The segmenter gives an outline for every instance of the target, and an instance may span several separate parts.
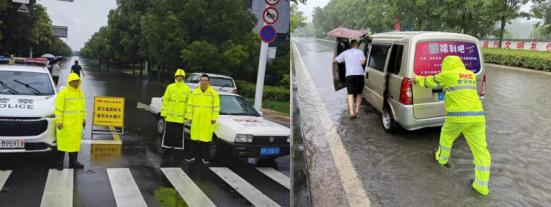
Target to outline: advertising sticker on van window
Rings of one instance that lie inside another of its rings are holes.
[[[456,41],[427,41],[417,43],[416,48],[414,64],[414,71],[416,75],[432,75],[440,73],[443,59],[449,55],[454,55],[459,56],[465,65],[466,68],[476,73],[480,70],[481,65],[480,58],[476,43]]]

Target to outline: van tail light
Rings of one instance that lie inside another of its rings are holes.
[[[238,89],[234,89],[233,88],[232,93],[237,94],[238,94]]]
[[[484,74],[483,77],[481,85],[481,89],[479,93],[479,96],[485,96],[486,84],[487,86],[486,74]]]
[[[406,77],[402,80],[400,92],[400,97],[399,102],[405,105],[412,105],[413,101],[412,100],[412,85],[410,82],[410,78]]]

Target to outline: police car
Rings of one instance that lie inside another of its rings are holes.
[[[242,97],[233,93],[219,92],[221,109],[214,134],[209,155],[211,159],[218,159],[228,155],[228,153],[241,157],[254,158],[274,158],[289,155],[289,143],[290,129],[277,123],[264,119],[258,111]],[[160,111],[162,104],[162,98],[155,97],[151,99],[150,110],[155,115],[160,116]],[[165,124],[163,119],[159,117],[159,121],[156,129],[159,134],[163,133]],[[186,125],[185,133],[189,135],[189,126]],[[186,135],[186,140],[190,137]]]
[[[55,99],[56,93],[55,86],[47,68],[48,60],[43,58],[8,58],[0,57],[0,153],[19,152],[28,152],[47,151],[53,149],[55,145],[55,128],[54,121]]]
[[[227,92],[231,93],[238,94],[238,90],[236,86],[235,82],[233,78],[228,76],[218,74],[206,73],[209,77],[209,82],[212,88],[213,87],[216,91],[221,92]],[[198,87],[200,79],[203,73],[197,72],[195,73],[191,73],[186,80],[186,83],[190,88],[192,90]]]

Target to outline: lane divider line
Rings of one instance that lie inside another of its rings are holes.
[[[273,168],[269,167],[257,167],[256,169],[273,180],[280,184],[288,189],[290,189],[290,178],[278,171]]]
[[[210,170],[214,172],[218,176],[255,206],[271,207],[281,206],[253,186],[228,168],[226,167],[210,167]]]
[[[73,185],[74,173],[73,169],[64,169],[61,171],[54,169],[50,169],[47,178],[46,183],[41,202],[41,207],[73,207]]]
[[[326,107],[322,105],[322,99],[302,59],[300,52],[297,47],[295,41],[291,41],[295,60],[298,63],[296,68],[297,76],[301,75],[306,81],[307,86],[311,89],[313,99],[310,104],[314,104],[319,111],[319,119],[328,138],[328,146],[333,157],[333,160],[337,169],[349,206],[354,207],[358,206],[365,207],[370,207],[371,203],[361,180],[348,154],[340,136],[337,131],[336,127],[331,119]]]
[[[118,207],[148,207],[139,189],[128,168],[106,168],[109,180],[115,199],[116,203]]]
[[[11,174],[12,170],[4,170],[0,171],[0,189],[1,191],[5,183]]]
[[[161,170],[166,177],[179,194],[184,200],[188,206],[214,207],[216,206],[192,180],[181,168],[161,168]]]

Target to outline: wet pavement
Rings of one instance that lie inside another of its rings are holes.
[[[551,101],[551,92],[545,89],[551,85],[551,75],[503,68],[488,64],[486,66],[488,82],[484,105],[487,116],[487,138],[489,149],[492,154],[492,173],[490,183],[491,193],[486,197],[480,196],[471,189],[468,182],[473,176],[472,154],[463,138],[458,139],[454,145],[451,159],[452,169],[439,167],[432,158],[431,152],[437,145],[440,128],[430,128],[411,132],[403,131],[396,134],[389,134],[384,131],[380,123],[380,113],[367,105],[357,120],[346,119],[346,90],[335,92],[332,85],[331,64],[334,42],[301,38],[294,38],[306,67],[319,93],[333,123],[337,127],[340,138],[369,197],[372,206],[544,206],[551,203],[551,159],[549,155],[551,151],[551,111],[548,106]],[[326,161],[317,165],[334,165],[332,158],[318,158],[327,148],[316,132],[324,126],[310,126],[311,130],[305,133],[305,145],[309,160]],[[332,171],[335,167],[329,167],[318,172],[310,172],[310,181],[321,175],[326,181],[328,176],[333,176],[333,182],[342,182]],[[302,113],[302,122],[314,121],[317,117]],[[299,90],[312,90],[299,85]],[[301,110],[308,109],[309,105],[301,106]],[[315,204],[316,194],[312,195]],[[322,156],[331,156],[327,152]],[[308,100],[298,100],[302,103]]]
[[[204,193],[217,206],[252,206],[251,202],[239,193],[237,189],[227,184],[224,177],[217,176],[210,167],[226,167],[257,190],[281,206],[289,206],[289,190],[258,170],[257,167],[272,167],[287,178],[290,174],[290,161],[289,156],[279,158],[274,161],[262,160],[257,165],[249,164],[246,160],[235,157],[229,157],[221,161],[212,163],[208,167],[198,163],[185,163],[182,158],[184,154],[160,155],[160,139],[155,130],[157,119],[151,113],[137,107],[138,102],[149,104],[151,97],[161,96],[164,91],[163,85],[155,78],[142,80],[125,73],[99,69],[93,61],[79,60],[85,71],[83,79],[83,90],[86,95],[88,112],[87,126],[84,135],[84,140],[90,140],[90,128],[94,95],[125,97],[126,118],[125,116],[126,133],[121,136],[122,144],[90,144],[86,142],[82,144],[79,159],[85,166],[84,170],[74,170],[74,189],[73,194],[74,206],[116,206],[115,196],[107,172],[107,168],[128,168],[147,206],[161,206],[166,207],[187,206],[186,199],[181,197],[172,184],[160,169],[170,167],[180,168]],[[53,153],[14,154],[0,154],[0,170],[12,170],[0,193],[0,206],[36,206],[40,206],[44,192],[49,168],[54,166]],[[64,83],[74,58],[64,63],[60,83]],[[113,140],[113,136],[94,136],[94,140]],[[67,167],[68,158],[64,160]]]

